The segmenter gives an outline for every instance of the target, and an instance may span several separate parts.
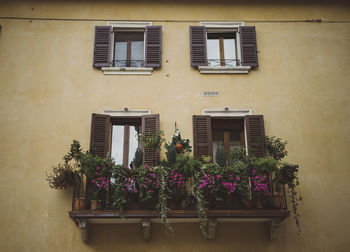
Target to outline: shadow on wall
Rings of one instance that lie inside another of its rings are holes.
[[[166,237],[164,225],[152,223],[151,230],[151,241],[143,241],[141,233],[141,224],[120,224],[92,225],[90,231],[88,246],[101,251],[107,250],[120,251],[201,251],[250,251],[259,250],[263,247],[273,247],[279,244],[278,240],[272,242],[268,238],[268,223],[218,223],[216,239],[211,241],[202,239],[199,227],[199,223],[182,224],[172,224],[175,233]]]

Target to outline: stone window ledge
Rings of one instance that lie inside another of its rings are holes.
[[[102,67],[102,71],[103,71],[105,75],[148,75],[152,74],[153,68],[149,67]]]
[[[222,66],[224,67],[217,67],[203,66],[199,66],[198,68],[201,74],[224,74],[246,74],[250,71],[251,67],[249,66],[244,66],[228,67]]]

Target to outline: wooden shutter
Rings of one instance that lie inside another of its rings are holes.
[[[155,114],[151,115],[146,115],[142,116],[142,133],[145,134],[153,133],[159,130],[159,114]],[[154,166],[158,164],[159,158],[159,150],[156,149],[152,147],[143,147],[144,159],[144,163],[148,165],[149,166]]]
[[[90,143],[90,149],[92,153],[101,157],[106,158],[109,147],[110,125],[110,116],[108,115],[96,114],[92,114],[91,132]]]
[[[194,155],[196,158],[200,158],[204,155],[205,156],[213,156],[212,140],[211,131],[211,120],[210,116],[202,115],[194,115],[193,118],[193,131]]]
[[[206,37],[206,27],[204,26],[190,26],[190,50],[191,56],[190,54],[191,62],[191,66],[196,68],[199,66],[206,66],[208,65],[207,60]]]
[[[145,31],[145,37],[146,35],[145,43],[146,41],[145,48],[145,66],[148,67],[160,68],[161,67],[162,59],[162,26],[146,26]]]
[[[94,51],[93,66],[97,68],[110,66],[110,62],[111,34],[111,26],[96,26],[95,29],[95,36]]]
[[[240,39],[241,52],[242,64],[244,66],[250,66],[254,68],[258,66],[258,59],[257,50],[256,35],[255,26],[241,26],[239,27]]]
[[[265,138],[264,122],[263,115],[247,115],[249,116],[245,116],[245,120],[247,136],[247,142],[248,150],[249,154],[252,154],[258,157],[262,157],[265,156],[266,151],[265,153],[264,136]]]

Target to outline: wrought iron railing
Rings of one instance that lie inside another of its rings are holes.
[[[258,207],[256,203],[261,200],[255,198],[251,188],[247,188],[250,199],[243,201],[240,197],[231,196],[231,204],[225,204],[225,201],[215,203],[208,201],[208,205],[209,209],[220,209],[243,210],[243,209],[250,210],[256,209],[267,210],[283,210],[287,209],[287,202],[285,185],[278,183],[278,181],[270,178],[268,195],[262,201],[262,208]],[[85,176],[75,172],[75,176],[73,188],[72,210],[79,210],[90,209],[91,191],[93,186]],[[109,189],[109,192],[99,194],[99,209],[107,210],[116,209],[111,200],[113,191]],[[194,196],[190,195],[183,199],[181,204],[182,209],[195,210],[196,208],[196,204]],[[133,208],[125,208],[128,209],[134,209],[139,202],[136,200]],[[140,205],[135,209],[147,209],[149,208],[144,208]]]
[[[113,66],[116,67],[143,67],[144,65],[144,60],[113,60]]]
[[[222,67],[224,66],[229,67],[233,67],[240,66],[240,60],[238,59],[208,59],[208,66],[215,67]]]

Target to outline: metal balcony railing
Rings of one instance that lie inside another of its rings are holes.
[[[213,67],[233,67],[240,66],[240,60],[238,59],[208,59],[208,66]]]
[[[278,183],[277,181],[270,178],[269,181],[269,195],[264,197],[261,208],[257,207],[257,202],[260,199],[255,198],[251,188],[247,188],[248,194],[251,195],[248,202],[244,202],[239,197],[229,196],[231,204],[225,204],[225,201],[212,204],[208,198],[208,208],[213,210],[216,209],[239,210],[287,210],[287,203],[285,185]],[[94,189],[94,185],[88,182],[90,180],[76,172],[75,176],[73,188],[72,211],[90,209],[90,204],[92,192]],[[107,192],[100,193],[98,197],[99,205],[99,210],[117,210],[111,201],[112,195],[112,190],[108,190]],[[192,195],[188,195],[186,198],[182,199],[181,209],[194,210],[196,209],[195,199]],[[143,208],[141,205],[136,207],[136,209],[153,209],[155,208]],[[139,202],[135,201],[134,208],[126,208],[126,210],[134,209]]]
[[[116,67],[143,67],[144,65],[144,60],[113,60],[113,66]]]

